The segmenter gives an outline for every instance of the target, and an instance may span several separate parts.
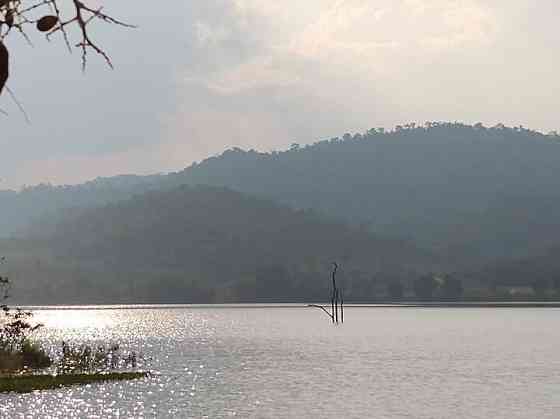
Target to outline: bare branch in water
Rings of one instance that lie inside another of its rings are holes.
[[[336,283],[336,275],[338,268],[338,264],[335,262],[333,262],[333,269],[331,277],[332,279],[331,307],[331,312],[325,307],[320,305],[314,304],[308,304],[307,307],[312,307],[319,308],[329,316],[333,323],[339,324],[339,312],[340,314],[340,323],[344,323],[344,315],[343,298],[342,289],[339,290]]]
[[[325,307],[318,305],[312,304],[308,304],[307,307],[313,307],[318,308],[324,311],[329,317],[330,318],[334,321],[334,317]]]

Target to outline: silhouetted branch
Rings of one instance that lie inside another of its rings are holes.
[[[70,34],[67,30],[72,27],[77,28],[79,40],[74,46],[81,49],[82,67],[85,71],[87,63],[87,50],[92,50],[103,58],[109,67],[113,68],[112,62],[108,54],[97,43],[91,36],[89,30],[89,25],[95,21],[102,21],[106,23],[131,28],[135,27],[102,12],[102,7],[94,8],[79,0],[0,0],[0,94],[9,76],[9,66],[8,51],[3,41],[15,30],[21,34],[27,41],[31,43],[26,31],[31,24],[40,32],[45,33],[47,39],[60,32],[68,49],[71,50]],[[65,1],[72,5],[71,12],[65,12],[69,8],[63,9],[59,6]]]
[[[334,318],[332,314],[324,307],[319,305],[311,304],[306,305],[309,307],[313,307],[318,308],[324,311],[333,321],[334,323]]]
[[[333,262],[333,268],[334,266],[331,276],[332,274],[333,295],[336,290],[337,290],[336,281],[336,275],[338,268],[338,264],[335,262]]]
[[[341,323],[344,323],[344,318],[343,301],[343,291],[341,288],[340,293],[340,311]]]
[[[335,310],[335,300],[334,289],[331,298],[331,306],[332,320],[334,324],[335,322],[334,314]]]
[[[325,312],[330,318],[334,324],[339,324],[339,307],[340,309],[340,321],[342,324],[344,320],[343,307],[343,301],[342,290],[337,289],[336,280],[336,275],[338,268],[338,264],[335,262],[333,262],[333,269],[331,277],[332,282],[331,305],[331,310],[329,313],[328,309],[320,305],[313,304],[309,304],[308,307],[313,307],[318,308]]]
[[[8,50],[0,40],[0,94],[1,94],[7,80],[9,76],[9,54]]]
[[[25,119],[28,124],[31,124],[31,121],[24,107],[17,98],[13,91],[7,86],[5,86],[5,87],[13,101],[23,115]]]

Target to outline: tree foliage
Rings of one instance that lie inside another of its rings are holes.
[[[442,296],[449,299],[457,299],[462,297],[464,290],[462,281],[459,279],[449,275],[444,277],[441,287]]]
[[[533,281],[531,285],[536,295],[541,296],[545,296],[550,287],[550,281],[544,278],[538,278]]]
[[[89,267],[105,264],[99,276],[111,276],[110,287],[121,295],[129,292],[123,284],[133,264],[149,269],[135,276],[144,295],[158,294],[158,286],[150,287],[148,278],[162,273],[169,289],[181,292],[187,287],[197,300],[248,298],[255,289],[257,268],[284,269],[291,285],[281,289],[282,293],[299,293],[314,297],[323,272],[317,267],[345,254],[355,255],[355,247],[341,244],[328,259],[311,255],[306,251],[324,246],[315,229],[301,230],[301,235],[293,234],[289,240],[299,243],[304,231],[320,245],[302,239],[302,258],[285,250],[269,249],[278,242],[262,235],[251,268],[244,271],[229,267],[245,265],[235,262],[237,254],[252,251],[240,234],[228,236],[220,222],[227,219],[235,226],[233,215],[207,211],[215,205],[231,205],[227,198],[216,198],[200,211],[208,217],[198,227],[210,225],[215,218],[220,232],[192,234],[174,230],[169,233],[170,241],[152,224],[153,218],[170,197],[164,194],[183,185],[213,185],[268,199],[296,209],[313,208],[318,212],[361,227],[351,228],[376,237],[400,237],[426,250],[425,259],[438,255],[436,265],[413,270],[403,283],[407,286],[422,271],[459,272],[465,289],[489,287],[492,280],[530,287],[535,278],[553,279],[560,277],[560,191],[556,185],[560,176],[560,143],[557,133],[544,134],[521,127],[466,125],[458,123],[427,123],[423,125],[406,124],[393,130],[371,129],[364,133],[335,138],[281,152],[262,153],[252,150],[232,149],[175,173],[166,175],[101,178],[76,186],[37,185],[20,191],[0,191],[0,232],[4,237],[29,229],[30,221],[35,219],[40,228],[54,231],[59,220],[68,228],[76,211],[110,204],[111,211],[104,209],[108,219],[124,220],[113,227],[96,209],[74,227],[77,246],[70,245],[71,254],[84,250],[74,260],[85,260],[87,245],[94,255],[96,247],[109,249],[100,238],[106,224],[117,233],[132,221],[121,213],[132,211],[133,204],[141,206],[149,223],[128,228],[117,239],[132,244],[129,248],[116,246],[106,251],[109,261],[88,261],[87,268],[57,265],[50,274],[55,278],[82,278],[79,286],[100,293],[96,278]],[[384,296],[394,265],[392,258],[385,269],[378,260],[375,270],[365,263],[349,264],[344,261],[348,295],[373,296],[377,290],[373,278]],[[159,191],[148,196],[159,197],[160,203],[140,203],[132,198],[148,191]],[[232,284],[219,287],[209,279],[219,277],[225,271]],[[280,230],[274,212],[259,215]],[[70,281],[63,289],[68,296],[81,293]],[[389,242],[370,248],[399,253]],[[214,267],[202,270],[198,263],[211,259]],[[39,218],[45,214],[58,214],[58,221],[51,217]],[[443,282],[437,296],[446,293]],[[204,246],[186,245],[201,240]],[[193,274],[185,277],[186,264]],[[406,277],[398,270],[396,277],[401,280]],[[108,269],[111,263],[123,271]],[[184,243],[171,250],[171,243]],[[231,240],[232,250],[223,245]],[[86,225],[90,230],[79,235]],[[144,252],[135,255],[133,249]]]
[[[33,333],[43,325],[39,324],[32,324],[31,319],[33,312],[19,308],[12,308],[5,303],[9,296],[10,280],[5,276],[0,276],[0,297],[2,301],[0,304],[1,315],[0,322],[0,371],[17,371],[26,368],[45,368],[51,365],[51,359],[40,346],[32,342],[30,338]],[[5,258],[1,258],[0,263],[4,263]]]
[[[394,278],[405,280],[409,272],[423,272],[433,267],[434,259],[405,242],[383,238],[310,211],[297,210],[222,188],[185,186],[167,191],[152,192],[99,208],[65,213],[64,217],[49,225],[45,221],[25,240],[4,243],[13,246],[10,259],[21,261],[17,268],[30,288],[40,276],[45,287],[40,290],[29,289],[24,294],[38,298],[54,298],[56,302],[131,302],[309,301],[314,302],[329,300],[329,267],[332,260],[339,259],[347,268],[340,273],[340,287],[344,289],[344,301],[374,299],[374,290],[366,286],[374,276],[382,281]]]
[[[421,299],[429,299],[433,298],[438,287],[438,283],[433,275],[425,275],[415,280],[413,286],[415,295]]]
[[[10,281],[5,275],[0,278],[0,297],[2,301],[0,308],[4,317],[0,321],[0,352],[18,352],[22,350],[32,333],[42,326],[41,324],[31,324],[30,319],[33,315],[31,311],[26,310],[19,308],[12,308],[5,303],[9,297]]]
[[[89,207],[119,201],[149,190],[174,188],[184,184],[223,186],[245,193],[267,198],[294,208],[310,208],[357,225],[362,224],[368,230],[383,236],[404,238],[429,251],[439,252],[447,262],[455,264],[437,271],[459,271],[487,266],[494,261],[535,256],[557,243],[560,236],[560,189],[556,186],[560,173],[560,142],[555,134],[546,135],[523,128],[471,126],[455,123],[428,123],[424,125],[408,124],[397,130],[370,129],[365,133],[322,141],[283,152],[262,153],[252,150],[232,149],[175,173],[159,176],[102,178],[77,186],[53,186],[45,184],[27,188],[20,192],[0,191],[0,234],[7,235],[26,227],[30,221],[46,213],[60,212],[66,207]]]
[[[388,285],[388,294],[391,299],[399,299],[403,298],[404,294],[404,287],[402,283],[401,282],[397,280],[392,280]]]

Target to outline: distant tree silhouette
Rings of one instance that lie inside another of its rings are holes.
[[[184,186],[168,190],[154,191],[97,208],[60,211],[54,219],[44,219],[20,241],[5,242],[0,239],[0,248],[9,250],[8,256],[15,261],[13,267],[23,279],[17,284],[25,304],[40,300],[44,302],[136,302],[194,303],[267,301],[282,302],[315,302],[324,299],[332,300],[332,272],[327,264],[335,254],[343,254],[344,264],[353,268],[337,272],[335,281],[339,294],[338,302],[365,301],[373,296],[376,276],[381,284],[390,279],[405,281],[410,269],[418,263],[430,264],[431,260],[405,243],[384,238],[309,211],[301,211],[222,188]],[[44,287],[39,294],[36,284],[39,278],[43,279]]]
[[[292,285],[289,273],[282,265],[270,265],[268,266],[257,268],[255,285],[256,298],[260,300],[273,300],[288,301],[292,296]]]
[[[436,280],[433,275],[425,275],[415,280],[413,286],[415,294],[418,298],[425,299],[429,299],[433,297],[436,290],[438,286],[438,282]]]
[[[545,295],[549,288],[549,283],[550,282],[545,279],[541,278],[534,280],[531,285],[536,295],[540,296],[541,297]]]
[[[463,285],[461,280],[447,275],[444,279],[442,286],[442,293],[444,297],[449,298],[455,299],[461,297],[463,293]]]
[[[392,280],[388,285],[388,292],[389,296],[393,299],[401,299],[404,295],[404,289],[403,285],[400,281],[396,280]]]

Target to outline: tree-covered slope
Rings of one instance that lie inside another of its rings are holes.
[[[408,239],[423,247],[435,250],[460,266],[481,265],[495,260],[535,255],[558,242],[560,235],[560,189],[556,187],[560,174],[560,143],[558,135],[547,135],[521,128],[471,126],[446,123],[432,123],[419,127],[410,125],[387,132],[380,129],[319,142],[305,147],[293,146],[289,151],[265,153],[232,149],[172,175],[150,177],[127,177],[124,184],[116,178],[70,187],[46,187],[30,189],[19,193],[7,192],[0,199],[0,221],[7,221],[9,227],[25,225],[34,217],[70,206],[86,207],[130,198],[134,193],[156,189],[165,190],[184,184],[221,186],[274,200],[297,209],[313,209],[363,227],[382,235]]]
[[[19,294],[32,302],[191,302],[323,300],[328,297],[329,273],[332,261],[337,261],[342,265],[341,280],[345,285],[345,294],[348,300],[373,298],[376,285],[382,287],[391,279],[398,278],[405,281],[439,266],[436,259],[405,242],[380,238],[368,232],[326,218],[309,211],[298,211],[264,200],[221,188],[184,186],[167,191],[151,192],[127,200],[92,209],[75,211],[53,225],[45,224],[25,240],[8,240],[2,244],[14,272],[18,274]]]
[[[43,184],[27,187],[18,192],[9,190],[0,191],[0,237],[19,235],[32,223],[45,216],[55,214],[62,209],[73,208],[86,208],[96,206],[129,198],[135,194],[159,188],[163,177],[159,175],[147,176],[123,175],[107,178],[100,178],[78,185],[55,186],[47,184]]]
[[[545,283],[547,288],[554,288],[560,291],[560,246],[553,246],[537,256],[499,262],[491,264],[470,275],[473,278],[477,279],[480,283],[493,284],[497,286],[533,286],[537,283]]]
[[[556,242],[560,236],[560,189],[556,186],[560,175],[560,141],[557,135],[546,135],[520,128],[469,126],[458,124],[432,124],[422,127],[407,126],[388,133],[373,129],[364,135],[345,136],[280,153],[262,153],[231,150],[218,157],[209,159],[178,174],[185,183],[200,183],[226,186],[242,191],[269,197],[297,208],[313,208],[355,223],[364,223],[373,231],[386,235],[409,238],[424,246],[433,248],[464,261],[483,262],[499,258],[517,257],[536,253]]]

